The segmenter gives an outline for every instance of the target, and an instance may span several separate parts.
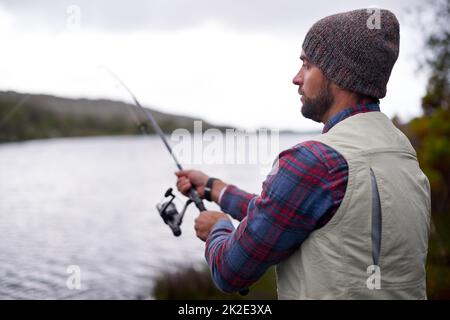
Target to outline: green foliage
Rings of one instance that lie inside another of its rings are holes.
[[[415,119],[404,125],[398,125],[410,139],[417,152],[420,165],[430,181],[432,205],[432,221],[427,266],[427,282],[428,298],[433,299],[450,299],[450,92],[449,88],[450,72],[450,16],[450,0],[436,0],[428,2],[433,5],[435,20],[427,31],[426,49],[427,57],[425,62],[429,69],[429,77],[426,93],[422,100],[422,107],[425,115]]]
[[[427,291],[429,299],[450,299],[450,252],[449,248],[450,240],[450,214],[434,214],[432,218],[433,220],[431,231],[431,235],[429,243],[428,259],[426,268],[427,272]]]
[[[450,214],[450,95],[450,23],[450,0],[429,0],[434,17],[434,23],[425,29],[426,38],[425,63],[428,67],[429,77],[426,93],[422,100],[422,105],[424,116],[413,120],[402,128],[410,139],[418,154],[420,164],[430,181],[432,192],[432,213]]]
[[[183,268],[180,266],[177,272],[165,273],[156,279],[156,284],[153,290],[153,297],[159,300],[175,300],[179,299],[200,300],[227,300],[231,299],[236,300],[273,300],[277,298],[276,293],[276,289],[275,272],[273,268],[269,269],[264,276],[251,287],[248,296],[242,296],[236,293],[232,294],[223,293],[215,286],[210,274],[209,270],[206,266],[200,270],[192,267],[187,267]]]
[[[86,136],[128,134],[135,134],[139,132],[136,127],[130,125],[119,118],[114,118],[106,120],[95,118],[91,116],[76,117],[69,115],[65,115],[57,114],[53,112],[36,108],[32,105],[26,103],[18,106],[15,101],[0,101],[0,142],[9,142],[33,139],[38,139],[63,137]]]
[[[436,110],[430,115],[421,117],[413,120],[408,124],[403,127],[403,129],[410,139],[416,149],[421,167],[429,178],[432,191],[432,206],[434,212],[450,212],[450,196],[449,192],[450,182],[450,110],[441,108]]]
[[[141,110],[136,106],[127,104],[119,101],[105,100],[71,99],[45,95],[35,95],[12,92],[0,92],[0,142],[9,142],[36,139],[63,137],[109,135],[125,135],[142,133],[139,123],[148,123]],[[168,114],[152,110],[153,115],[164,133],[170,134],[177,129],[185,129],[193,133],[195,119],[190,117]],[[201,125],[203,131],[213,128],[218,129],[224,132],[227,127],[213,125],[202,120]],[[147,132],[151,134],[155,132],[151,125],[145,125]]]
[[[429,2],[433,7],[433,11],[434,19],[433,24],[428,24],[427,30],[426,48],[425,52],[427,57],[425,62],[428,66],[430,70],[430,75],[427,87],[427,91],[422,100],[422,104],[425,115],[430,115],[438,110],[443,109],[448,111],[450,108],[450,91],[449,87],[450,73],[450,26],[449,22],[450,18],[450,0],[435,0]]]

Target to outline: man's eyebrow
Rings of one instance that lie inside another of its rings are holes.
[[[300,60],[304,61],[309,62],[309,60],[306,56],[302,54],[300,57]]]

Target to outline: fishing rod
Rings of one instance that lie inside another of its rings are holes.
[[[157,204],[157,209],[165,223],[170,227],[175,236],[181,236],[181,231],[180,226],[183,220],[184,215],[189,204],[194,203],[200,212],[207,210],[194,187],[192,186],[188,193],[189,198],[180,214],[173,202],[176,196],[172,193],[173,189],[169,188],[164,195],[165,198],[170,197],[168,201]],[[143,113],[146,119],[152,126],[154,130],[159,136],[172,157],[179,171],[183,170],[183,169],[166,138],[162,130],[149,109],[143,107],[131,90],[116,74],[107,68],[103,67],[114,79],[118,81],[121,86],[129,93],[138,109]],[[141,131],[146,134],[150,134],[147,126],[145,123],[140,125]]]
[[[189,204],[194,203],[200,212],[207,211],[202,201],[194,187],[191,187],[188,193],[189,197],[183,208],[181,213],[179,213],[173,201],[176,196],[172,193],[173,189],[169,188],[164,195],[165,198],[170,197],[169,201],[162,202],[156,206],[163,220],[171,229],[173,233],[177,237],[181,235],[181,231],[180,226],[183,220],[184,215]],[[142,111],[146,118],[151,124],[156,133],[159,135],[174,161],[177,167],[181,171],[183,168],[173,152],[172,149],[159,125],[154,118],[150,110],[143,107],[139,102],[136,97],[126,84],[114,73],[106,67],[103,67],[113,78],[117,80],[133,99],[136,106]],[[239,290],[239,294],[243,296],[247,295],[249,291],[248,287],[243,289]],[[141,124],[140,128],[143,133],[149,134],[147,126],[145,124]]]

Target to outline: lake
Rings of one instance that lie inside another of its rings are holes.
[[[161,219],[155,207],[168,187],[175,187],[175,165],[157,136],[119,136],[38,140],[0,145],[0,299],[133,299],[150,298],[155,278],[163,272],[187,266],[202,266],[204,262],[204,244],[196,238],[193,228],[193,222],[198,212],[193,205],[187,212],[182,227],[182,236],[175,237]],[[212,176],[219,177],[250,192],[259,193],[265,177],[256,164],[214,164],[204,165],[197,163],[184,168],[197,168]],[[307,135],[280,135],[279,151],[310,138]],[[176,193],[179,197],[176,203],[180,210],[186,198]],[[219,210],[216,205],[206,203],[208,209]],[[73,282],[75,274],[78,280]]]

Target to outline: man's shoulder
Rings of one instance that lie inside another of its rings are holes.
[[[314,166],[321,165],[325,167],[329,170],[334,167],[341,162],[346,162],[344,158],[338,151],[327,145],[319,141],[312,140],[308,140],[302,142],[295,145],[290,148],[283,151],[279,154],[279,159],[282,161],[294,161],[299,162],[305,165],[309,165]]]
[[[324,161],[324,155],[328,153],[338,152],[329,146],[319,141],[312,140],[308,140],[299,143],[295,145],[290,148],[285,150],[280,153],[280,157],[283,156],[294,156],[301,157],[305,156],[309,157],[314,156],[317,160]]]

